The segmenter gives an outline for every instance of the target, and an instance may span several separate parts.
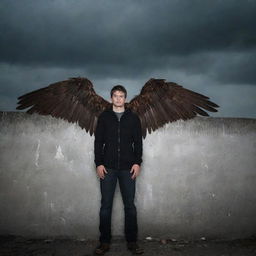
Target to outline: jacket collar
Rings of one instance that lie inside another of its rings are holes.
[[[106,111],[114,113],[113,108],[113,103],[112,103],[109,105],[110,106],[106,108]],[[129,112],[131,112],[131,110],[127,105],[129,104],[125,103],[124,108],[125,108],[124,113]]]

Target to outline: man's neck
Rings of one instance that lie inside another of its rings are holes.
[[[113,104],[113,111],[116,112],[120,113],[125,111],[125,107],[124,106],[120,107],[115,107]]]

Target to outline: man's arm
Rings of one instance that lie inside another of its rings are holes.
[[[96,167],[97,167],[104,164],[103,153],[103,146],[105,142],[104,139],[104,124],[101,113],[98,118],[95,134],[94,146],[94,150],[95,160],[94,160]]]
[[[136,164],[141,165],[142,161],[143,146],[142,141],[142,133],[141,122],[138,116],[136,115],[134,127],[134,146],[135,160],[134,164]]]

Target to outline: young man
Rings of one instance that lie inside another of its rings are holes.
[[[138,231],[136,207],[134,203],[136,178],[140,172],[140,166],[142,162],[142,136],[141,123],[138,116],[128,108],[124,107],[127,94],[126,89],[120,85],[112,87],[111,94],[112,101],[111,108],[107,109],[99,115],[95,136],[94,148],[96,169],[100,180],[101,197],[100,220],[99,231],[100,229],[100,245],[93,251],[98,255],[102,255],[110,249],[111,237],[111,221],[113,200],[116,184],[118,179],[125,211],[125,236],[127,243],[127,248],[135,254],[139,254],[143,253],[143,249],[138,247],[137,240],[137,235]]]

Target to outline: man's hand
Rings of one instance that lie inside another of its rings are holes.
[[[105,168],[104,165],[99,165],[97,168],[97,176],[98,174],[99,178],[104,179],[105,175],[105,173],[108,173]]]
[[[134,164],[131,169],[130,173],[134,172],[133,173],[133,174],[131,178],[133,179],[137,177],[139,175],[140,171],[140,166],[138,164]]]

